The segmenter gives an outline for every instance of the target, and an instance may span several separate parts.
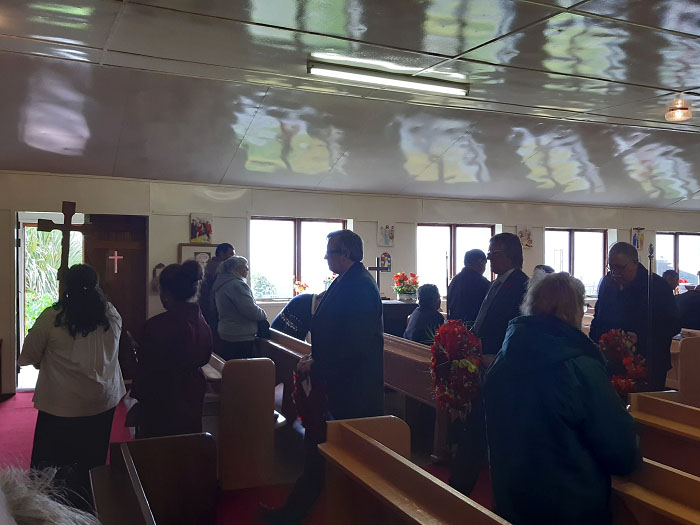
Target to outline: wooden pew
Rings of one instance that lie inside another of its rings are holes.
[[[318,446],[326,461],[326,515],[329,522],[334,524],[381,523],[385,525],[412,523],[419,524],[508,524],[503,519],[463,495],[415,465],[407,459],[410,453],[410,432],[407,424],[393,415],[373,418],[334,421],[328,422],[328,441]]]
[[[681,348],[685,348],[697,346],[700,342],[691,339],[700,338],[700,331],[688,329],[681,329],[681,337],[677,339],[673,339],[670,350],[672,368],[667,372],[666,387],[678,390],[680,389],[681,363],[682,363],[681,354]],[[693,361],[693,355],[689,356],[686,350],[686,360]],[[691,368],[695,365],[690,363]]]
[[[271,339],[257,339],[259,356],[271,359],[275,364],[275,385],[283,383],[283,391],[281,413],[288,421],[294,421],[298,418],[293,399],[293,374],[299,361],[303,356],[311,353],[311,345],[287,335],[274,329],[270,329]]]
[[[640,441],[642,453],[644,457],[700,477],[700,408],[685,404],[680,401],[681,397],[680,392],[653,392],[655,393],[630,394],[630,413],[640,425]]]
[[[385,333],[384,338],[384,381],[385,385],[419,402],[434,408],[436,412],[435,428],[433,442],[433,455],[437,457],[447,457],[449,452],[447,445],[448,420],[446,412],[438,407],[434,398],[429,368],[430,360],[430,349],[424,345]],[[270,340],[259,340],[260,355],[272,359],[276,366],[276,384],[284,383],[282,413],[287,419],[296,420],[296,411],[292,400],[293,384],[292,375],[298,361],[302,356],[311,353],[311,345],[272,329]]]
[[[385,385],[400,392],[409,398],[434,408],[435,412],[435,421],[433,441],[433,456],[440,458],[450,457],[447,441],[448,425],[448,417],[446,411],[441,409],[435,399],[430,372],[430,350],[427,346],[385,333],[384,338],[385,345],[384,352],[384,377]]]
[[[644,458],[642,466],[633,475],[626,477],[614,477],[612,483],[613,491],[612,506],[615,525],[635,525],[700,524],[700,478]]]
[[[93,468],[90,472],[91,481],[97,515],[103,525],[182,525],[194,523],[205,525],[216,523],[215,507],[217,495],[216,458],[216,445],[211,434],[192,434],[139,440],[110,444],[110,465]]]

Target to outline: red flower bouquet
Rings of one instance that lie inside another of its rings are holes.
[[[436,331],[431,349],[432,357],[430,367],[436,397],[439,403],[440,407],[456,411],[464,415],[479,391],[480,374],[482,369],[482,356],[481,341],[467,329],[460,320],[449,320]]]
[[[647,371],[644,358],[636,353],[637,335],[632,332],[628,332],[618,329],[613,329],[601,336],[599,343],[601,349],[608,362],[608,370],[611,376],[611,383],[619,395],[624,399],[630,393],[639,391],[646,383]]]
[[[415,273],[411,273],[407,274],[404,272],[400,272],[393,275],[394,285],[394,290],[396,293],[411,294],[416,293],[419,284],[418,277]]]

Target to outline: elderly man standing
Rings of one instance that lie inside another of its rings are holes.
[[[509,233],[500,233],[490,239],[488,256],[492,272],[499,276],[492,283],[480,308],[472,330],[481,340],[484,365],[487,367],[493,362],[503,343],[509,321],[520,315],[520,306],[527,287],[528,277],[521,269],[523,262],[523,254],[520,240],[516,235]],[[481,400],[477,400],[463,425],[456,429],[457,450],[449,481],[451,486],[468,496],[476,484],[480,472],[486,463],[487,452],[486,427]]]
[[[489,365],[502,346],[508,324],[510,320],[520,315],[520,306],[527,287],[528,277],[522,270],[523,258],[522,246],[518,237],[510,233],[500,233],[490,239],[488,258],[492,272],[498,276],[491,285],[481,306],[472,331],[481,339],[483,355],[491,357],[485,358]]]
[[[618,242],[611,247],[609,254],[609,272],[601,281],[594,316],[590,329],[590,338],[597,342],[603,334],[615,328],[633,332],[638,336],[637,351],[647,359],[648,373],[648,384],[651,391],[665,390],[666,373],[671,368],[670,349],[672,337],[681,330],[680,317],[671,288],[662,278],[655,274],[652,277],[651,317],[652,325],[648,327],[648,294],[649,278],[647,269],[639,262],[637,250],[630,243]],[[648,339],[651,332],[651,347],[648,346]]]
[[[311,320],[312,354],[301,360],[297,368],[299,375],[310,374],[315,385],[326,385],[329,418],[344,419],[383,415],[383,329],[382,306],[377,284],[361,262],[363,255],[363,240],[351,230],[340,230],[328,234],[326,258],[330,270],[338,275],[324,295]],[[263,509],[263,518],[267,523],[282,524],[298,524],[305,517],[320,493],[324,482],[324,462],[316,446],[326,438],[307,429],[304,442],[305,454],[304,472],[297,482],[284,507],[277,509]]]
[[[459,319],[463,321],[469,326],[473,324],[477,317],[481,305],[488,291],[490,283],[483,275],[486,267],[486,254],[478,249],[473,249],[466,252],[464,258],[464,267],[450,282],[447,295],[447,303],[448,319]]]

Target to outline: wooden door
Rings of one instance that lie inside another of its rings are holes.
[[[91,214],[90,221],[94,228],[89,235],[85,235],[84,256],[85,262],[94,268],[99,275],[101,288],[122,317],[122,335],[120,341],[120,362],[125,379],[133,378],[136,365],[127,331],[137,334],[146,320],[147,294],[147,276],[148,218],[140,216],[102,215]]]

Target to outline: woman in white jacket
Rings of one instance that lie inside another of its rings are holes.
[[[96,271],[86,265],[75,265],[66,272],[63,292],[57,303],[43,311],[27,335],[18,361],[19,365],[33,365],[40,369],[33,400],[35,408],[39,411],[35,431],[31,463],[32,468],[56,467],[68,490],[66,497],[77,507],[88,508],[92,499],[89,480],[89,468],[105,464],[115,407],[126,393],[118,360],[119,340],[122,326],[121,317],[112,304],[107,301],[99,288]]]
[[[255,349],[255,338],[258,328],[258,322],[266,319],[266,313],[256,303],[251,290],[246,281],[249,270],[247,258],[234,256],[221,263],[219,267],[216,280],[213,286],[216,304],[219,316],[218,331],[222,344],[218,352],[224,360],[248,358],[254,357]]]

